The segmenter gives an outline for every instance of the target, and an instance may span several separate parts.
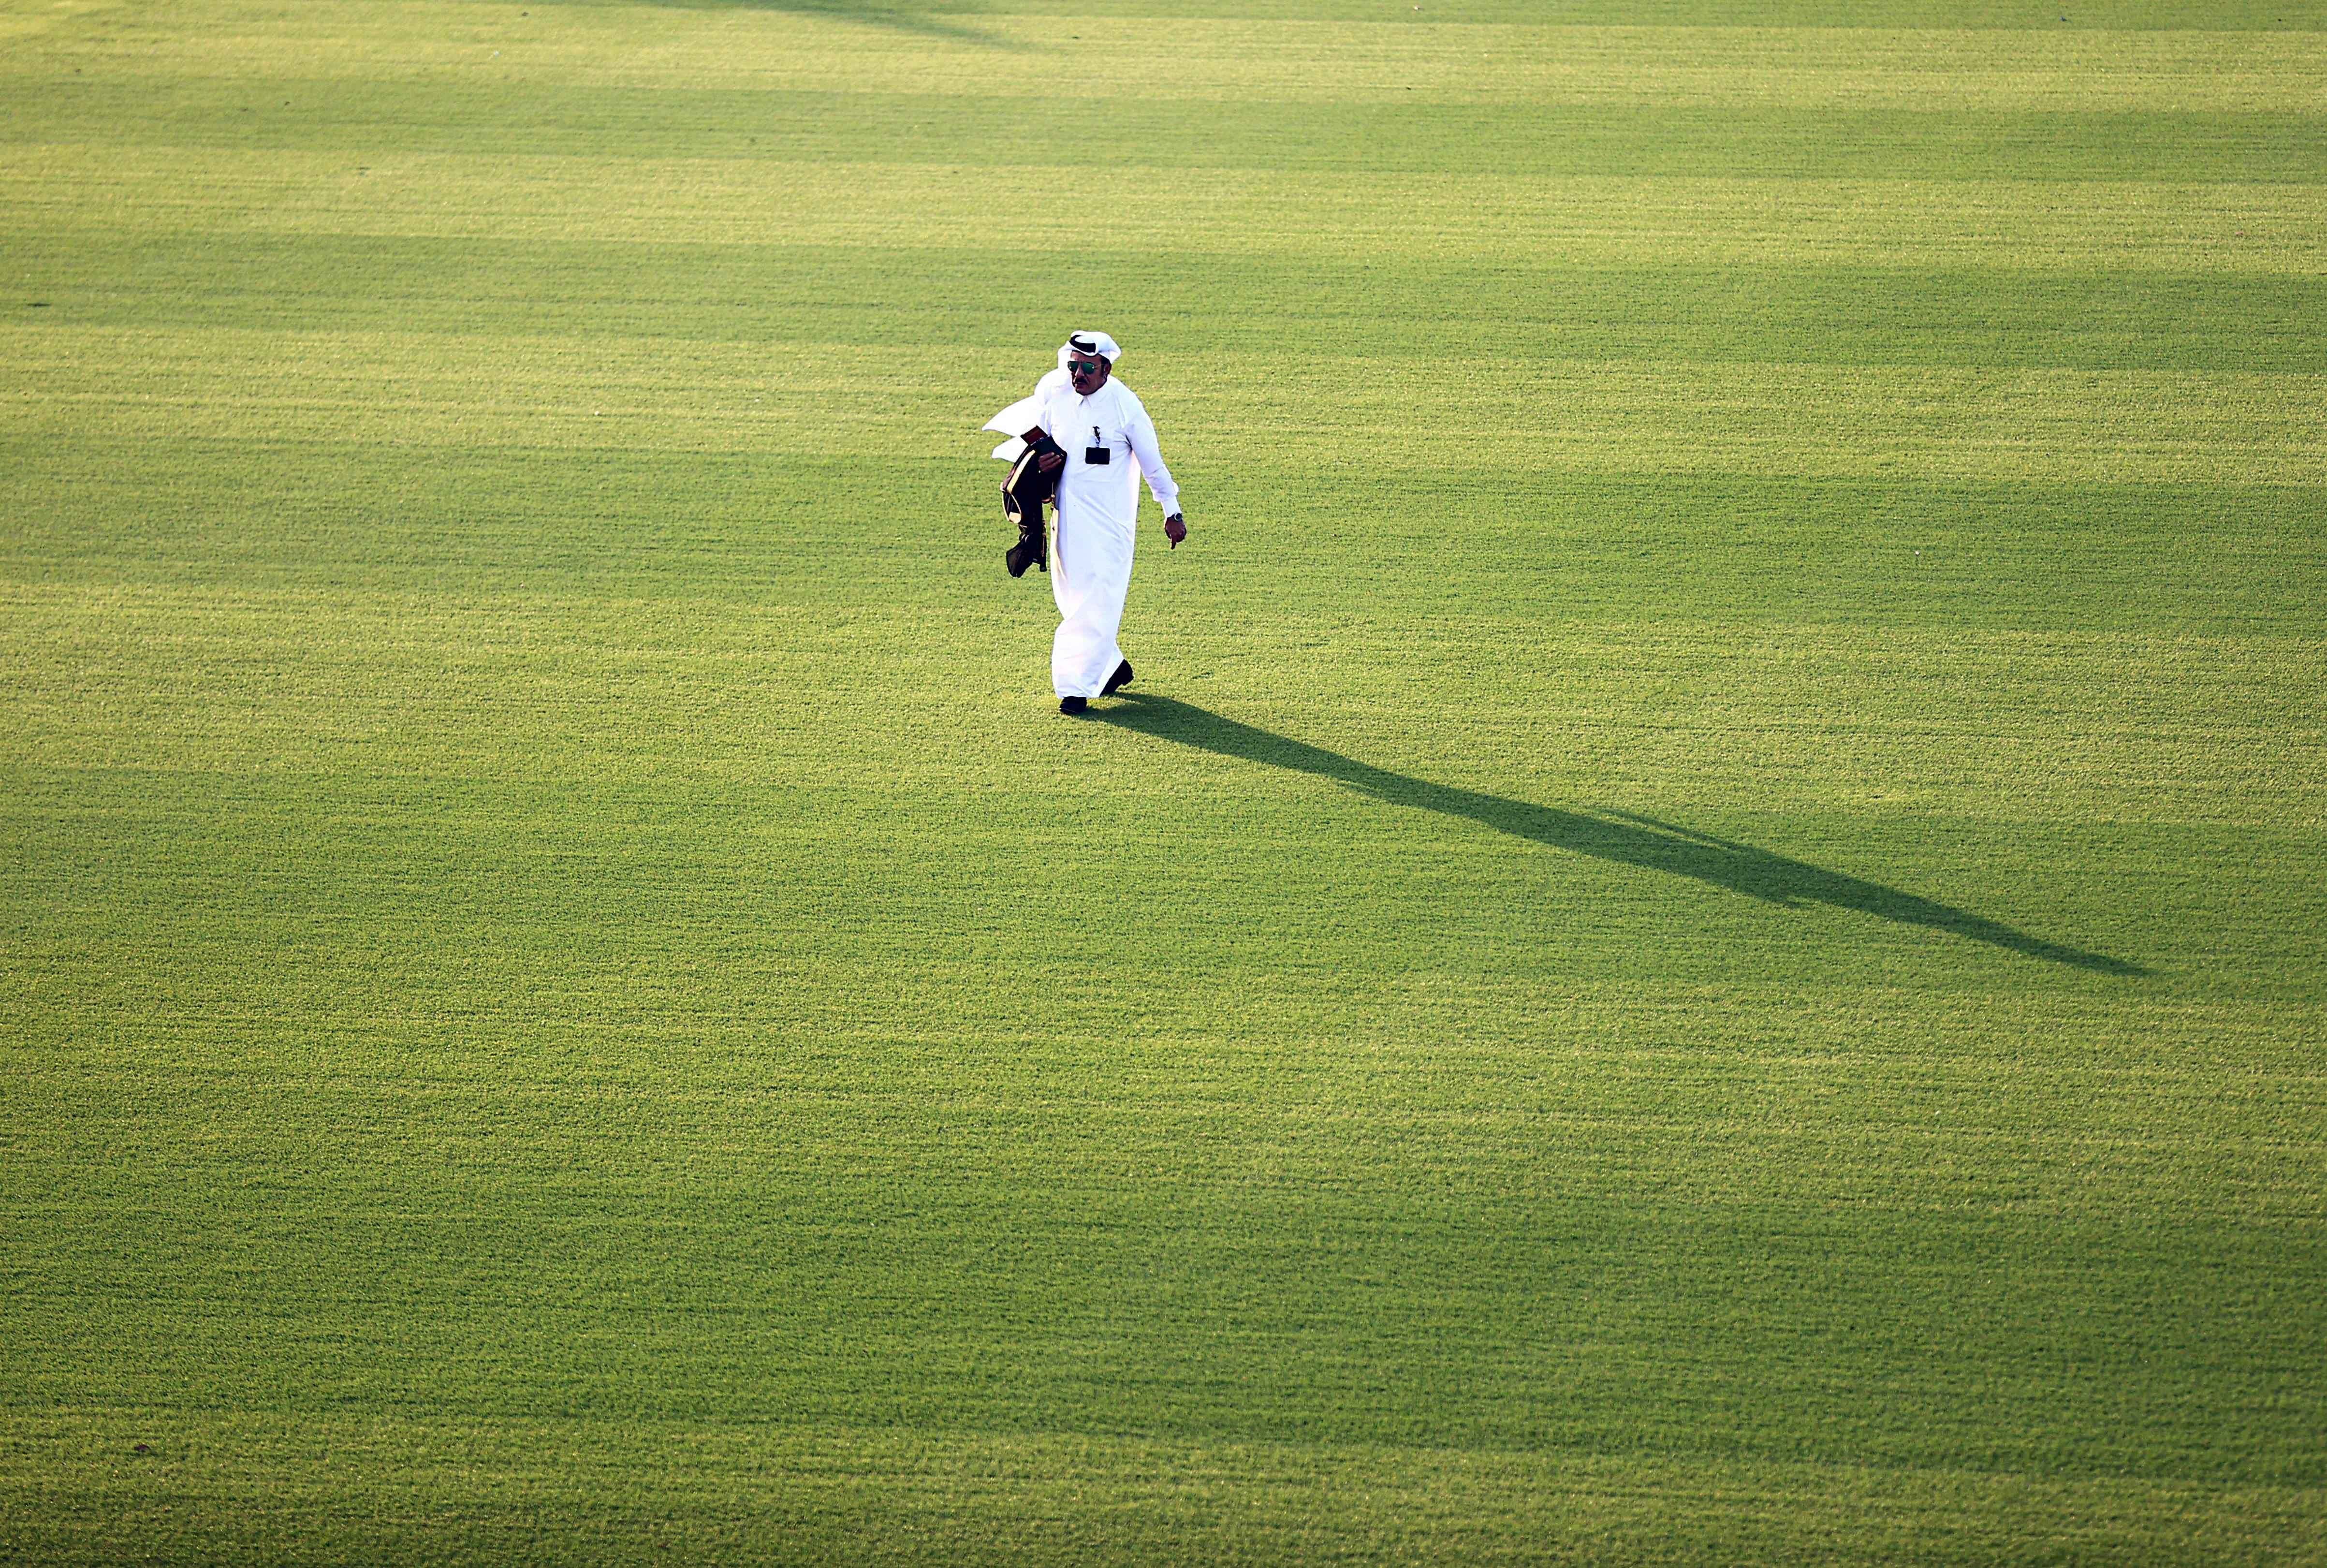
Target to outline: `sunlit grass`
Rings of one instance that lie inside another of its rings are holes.
[[[2327,1553],[2320,1054],[2326,911],[2319,35],[2307,14],[2126,5],[2082,18],[1801,7],[1765,27],[1719,5],[1535,15],[1528,7],[1039,6],[131,4],[0,9],[0,1554],[62,1562],[2309,1562]],[[1079,724],[1053,711],[1043,585],[1007,579],[985,421],[1081,325],[1113,331],[1187,494],[1191,544],[1143,549],[1124,633],[1139,680]]]

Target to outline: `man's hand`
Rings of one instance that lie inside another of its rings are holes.
[[[1165,535],[1173,550],[1186,537],[1188,531],[1182,514],[1175,513],[1165,518],[1164,527]]]
[[[1039,455],[1037,461],[1038,471],[1044,473],[1055,472],[1063,465],[1066,460],[1063,453],[1046,453]]]

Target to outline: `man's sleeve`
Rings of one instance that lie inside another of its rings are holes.
[[[1133,451],[1153,495],[1167,518],[1180,511],[1177,485],[1161,458],[1155,429],[1144,406],[1135,397],[1126,427]]]

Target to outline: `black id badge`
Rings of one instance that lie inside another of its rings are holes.
[[[1088,465],[1098,466],[1107,466],[1111,461],[1111,448],[1105,443],[1098,426],[1093,426],[1094,443],[1086,449],[1085,461]]]

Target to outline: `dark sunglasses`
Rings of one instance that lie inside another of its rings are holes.
[[[1071,371],[1081,372],[1096,372],[1104,369],[1102,361],[1089,360],[1070,359],[1070,368]]]

